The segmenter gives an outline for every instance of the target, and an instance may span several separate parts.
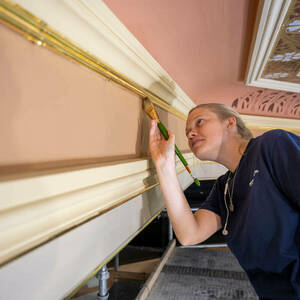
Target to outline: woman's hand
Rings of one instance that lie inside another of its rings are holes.
[[[172,132],[168,130],[169,138],[170,139],[166,140],[165,139],[160,132],[158,127],[157,126],[157,121],[155,120],[151,120],[151,125],[149,137],[149,148],[152,159],[157,169],[158,168],[170,165],[175,165],[175,136]]]

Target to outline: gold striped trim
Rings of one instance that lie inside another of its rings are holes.
[[[15,4],[8,0],[0,0],[0,22],[22,35],[28,40],[39,46],[43,46],[86,67],[87,68],[111,80],[131,91],[143,98],[148,96],[154,104],[184,120],[186,120],[187,116],[167,103],[161,98],[123,75],[99,59],[85,51],[73,42],[58,33],[43,21],[20,6]]]

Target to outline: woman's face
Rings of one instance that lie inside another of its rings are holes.
[[[188,139],[189,146],[195,156],[202,160],[210,160],[214,161],[218,160],[221,151],[225,136],[227,122],[220,120],[216,114],[207,108],[198,108],[193,111],[189,114],[188,119],[186,125],[186,135]]]

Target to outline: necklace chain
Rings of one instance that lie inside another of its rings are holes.
[[[228,189],[228,193],[230,201],[230,204],[229,209],[232,213],[234,210],[233,199],[233,195],[235,180],[236,175],[238,171],[238,168],[237,168],[235,173],[233,177],[231,191],[231,193],[229,187]],[[228,180],[228,185],[229,183],[229,182],[232,177],[229,177]]]
[[[232,182],[231,193],[228,185],[228,195],[230,200],[230,204],[229,209],[232,213],[234,211],[233,198],[234,187],[236,174],[238,173],[239,165],[240,167],[240,162],[245,153],[241,153],[241,157],[238,165],[235,171]],[[230,179],[231,181],[232,176],[229,175],[226,184],[230,185],[229,184]],[[239,148],[239,152],[241,152],[241,145]],[[232,171],[231,174],[233,174]],[[226,202],[226,199],[225,200]]]
[[[232,213],[234,211],[233,198],[234,187],[236,174],[238,173],[239,165],[240,167],[240,161],[235,171],[232,182],[231,192],[230,193],[229,186],[229,182],[232,177],[233,176],[228,175],[228,177],[226,181],[224,193],[224,201],[226,208],[226,212],[227,210],[225,225],[223,231],[222,230],[223,235],[228,235],[227,224],[228,226],[229,213],[229,209]],[[228,194],[230,201],[229,208],[228,210],[228,207],[226,199],[227,192],[228,190]]]
[[[247,146],[247,144],[244,151],[242,153],[241,148],[242,145],[240,145],[239,150],[240,154],[241,152],[241,157],[237,167],[235,171],[232,182],[231,192],[230,193],[229,186],[229,182],[232,177],[230,174],[234,174],[230,172],[226,181],[224,192],[224,201],[226,209],[226,218],[224,227],[222,231],[223,236],[224,235],[228,235],[227,224],[228,226],[229,213],[229,209],[231,213],[232,212],[234,211],[233,198],[234,187],[236,175],[238,172],[242,157],[243,156],[245,155],[245,151]],[[228,207],[226,197],[227,196],[227,190],[230,201],[230,205],[228,210]]]

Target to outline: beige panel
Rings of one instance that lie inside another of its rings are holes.
[[[177,116],[170,114],[169,113],[168,118],[169,127],[175,134],[176,132],[176,143],[180,150],[183,151],[191,151],[189,148],[187,138],[185,134],[186,121],[183,120],[178,118]]]
[[[145,117],[141,107],[141,99],[136,95],[94,73],[89,71],[74,63],[45,49],[32,44],[14,32],[0,24],[1,61],[0,78],[0,87],[2,99],[0,103],[0,134],[1,138],[0,165],[28,164],[54,161],[95,158],[106,161],[139,157],[147,153],[148,141],[149,119]],[[175,131],[181,132],[180,125],[176,125]],[[178,118],[177,123],[185,123],[180,119]],[[164,111],[165,116],[170,114]]]
[[[35,46],[13,32],[1,25],[0,30],[1,56],[0,85],[2,100],[0,104],[0,133],[1,139],[0,164],[32,163],[44,161],[96,157],[126,156],[130,157],[139,155],[139,148],[136,144],[140,134],[138,127],[137,117],[141,111],[141,101],[137,96],[93,73],[45,49]]]

